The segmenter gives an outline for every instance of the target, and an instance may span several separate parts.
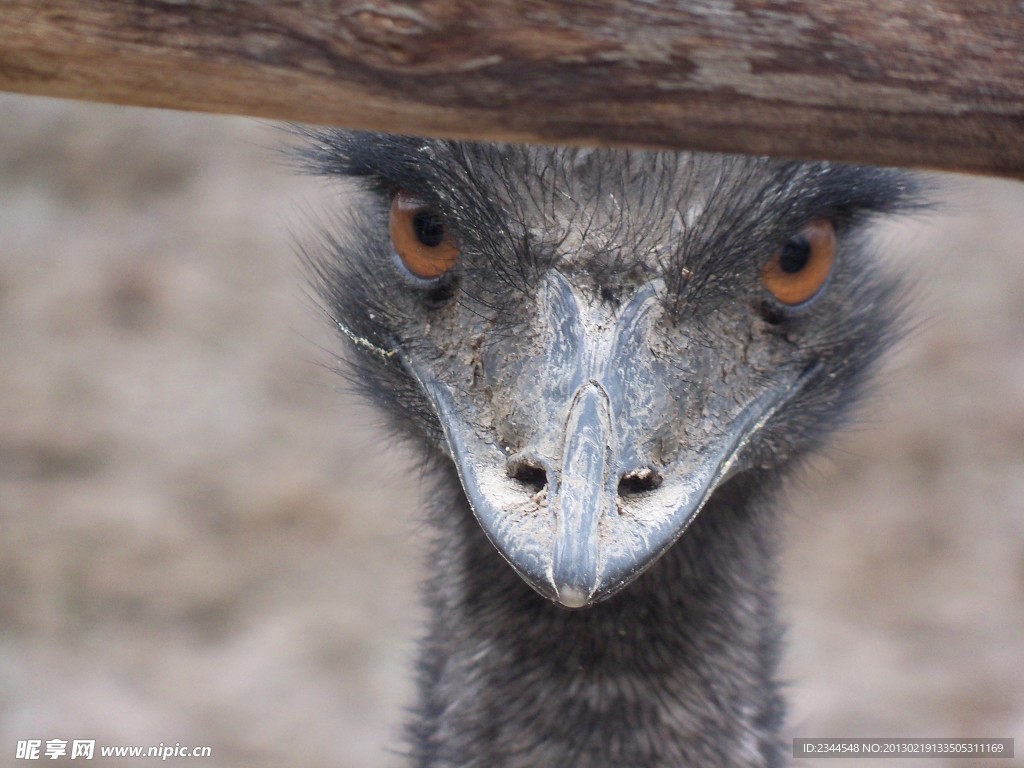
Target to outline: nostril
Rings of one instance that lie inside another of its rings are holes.
[[[537,461],[521,456],[516,456],[509,460],[507,470],[509,477],[529,487],[535,492],[539,492],[547,486],[548,480],[546,471]]]
[[[618,487],[618,495],[623,496],[638,495],[657,489],[662,483],[663,479],[660,473],[650,467],[642,467],[626,473],[621,477]]]

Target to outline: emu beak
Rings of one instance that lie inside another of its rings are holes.
[[[682,534],[714,491],[729,474],[744,447],[805,379],[764,391],[711,430],[683,429],[679,434],[704,436],[675,450],[669,461],[654,456],[659,432],[683,418],[679,404],[694,395],[692,382],[684,382],[652,354],[652,317],[659,308],[660,281],[646,284],[614,316],[595,323],[592,306],[557,272],[549,274],[541,305],[547,324],[541,354],[516,357],[519,370],[502,378],[516,390],[504,394],[535,414],[533,429],[516,451],[504,445],[493,429],[482,427],[469,406],[455,400],[453,390],[424,365],[409,357],[403,359],[432,401],[469,503],[488,538],[518,573],[538,593],[568,608],[583,608],[617,593],[660,557]]]

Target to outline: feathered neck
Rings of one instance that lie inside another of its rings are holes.
[[[779,637],[773,607],[774,542],[771,510],[751,503],[756,488],[739,478],[722,487],[680,541],[642,577],[616,597],[587,610],[572,612],[545,601],[522,582],[484,537],[470,510],[451,470],[442,486],[451,502],[435,509],[436,539],[429,559],[431,574],[426,595],[432,614],[419,668],[420,699],[408,732],[417,768],[449,766],[498,768],[552,766],[644,768],[656,766],[781,766],[783,753],[778,734],[784,712],[774,679]]]

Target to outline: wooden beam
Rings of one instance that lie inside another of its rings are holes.
[[[965,171],[1024,178],[1024,3],[1006,0],[605,0],[27,0],[0,0],[0,89],[125,104],[230,113],[416,134],[553,143],[619,144],[728,151]]]

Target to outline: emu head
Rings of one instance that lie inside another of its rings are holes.
[[[305,158],[317,172],[359,179],[350,207],[326,236],[326,252],[312,261],[321,292],[349,344],[357,379],[407,430],[417,433],[452,459],[475,516],[495,547],[536,592],[569,608],[591,605],[623,588],[672,545],[719,487],[737,481],[771,487],[788,466],[819,443],[850,409],[866,371],[890,335],[897,285],[872,259],[865,225],[873,216],[907,206],[913,195],[905,175],[876,169],[709,155],[512,147],[325,130],[311,135]]]

